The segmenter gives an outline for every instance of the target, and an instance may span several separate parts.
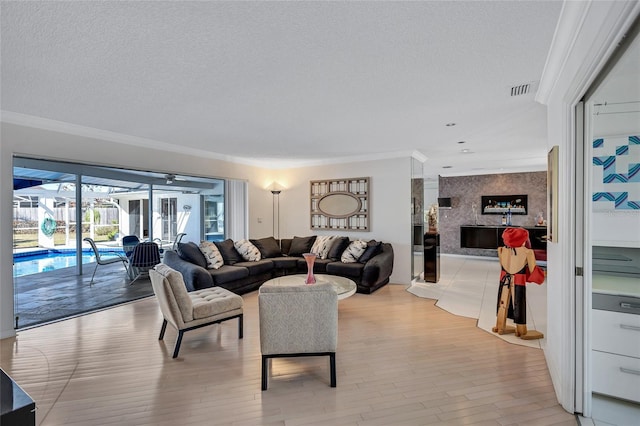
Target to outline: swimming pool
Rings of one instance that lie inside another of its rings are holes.
[[[55,270],[63,268],[72,267],[76,265],[76,255],[75,250],[71,249],[61,250],[48,250],[44,249],[29,253],[14,254],[13,276],[17,277]],[[105,259],[117,256],[117,254],[124,255],[123,251],[111,249],[107,250],[100,250],[101,258]],[[83,264],[91,263],[96,261],[95,256],[91,250],[83,250],[82,259]]]

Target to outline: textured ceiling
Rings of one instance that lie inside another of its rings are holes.
[[[546,168],[546,109],[533,101],[534,93],[511,98],[510,87],[540,79],[562,5],[560,1],[289,2],[2,2],[1,7],[1,110],[72,124],[177,146],[182,152],[206,152],[272,167],[310,164],[320,161],[341,161],[369,156],[384,158],[418,151],[427,157],[425,174],[476,174],[490,170]],[[464,147],[473,153],[460,153]]]

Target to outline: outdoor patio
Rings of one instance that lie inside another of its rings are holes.
[[[96,273],[93,284],[89,283],[96,263],[92,263],[83,265],[83,276],[78,276],[74,267],[66,268],[24,276],[14,278],[15,294],[14,302],[18,329],[22,329],[80,315],[153,295],[151,283],[148,277],[141,277],[131,284],[126,272],[121,263],[99,266]]]

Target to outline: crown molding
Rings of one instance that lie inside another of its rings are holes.
[[[640,1],[624,1],[606,2],[589,0],[591,1],[565,1],[563,5],[536,95],[534,100],[548,106],[554,96],[569,102],[573,102],[584,94],[584,92],[611,55],[640,12]]]
[[[421,152],[416,150],[411,153],[411,157],[423,163],[427,161],[428,159],[428,157]]]
[[[178,153],[232,162],[238,162],[235,157],[187,147],[180,146],[156,140],[127,135],[115,132],[44,118],[5,110],[0,110],[0,121],[11,124],[27,127],[84,137],[139,147],[157,149],[165,151]]]
[[[426,157],[417,151],[400,151],[352,156],[346,156],[337,158],[301,159],[266,158],[250,158],[231,156],[214,152],[181,146],[165,142],[118,133],[30,115],[4,110],[0,110],[0,121],[6,123],[94,139],[108,141],[133,146],[153,149],[207,158],[273,170],[358,162],[414,157],[426,162]]]
[[[586,1],[582,2],[564,2],[561,11],[548,54],[535,98],[536,102],[547,105],[553,91],[556,86],[573,48],[590,6],[590,2]]]

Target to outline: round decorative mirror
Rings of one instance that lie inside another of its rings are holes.
[[[318,202],[318,209],[326,216],[334,218],[343,218],[351,216],[357,213],[361,210],[361,200],[350,193],[344,192],[332,192],[321,198]]]

